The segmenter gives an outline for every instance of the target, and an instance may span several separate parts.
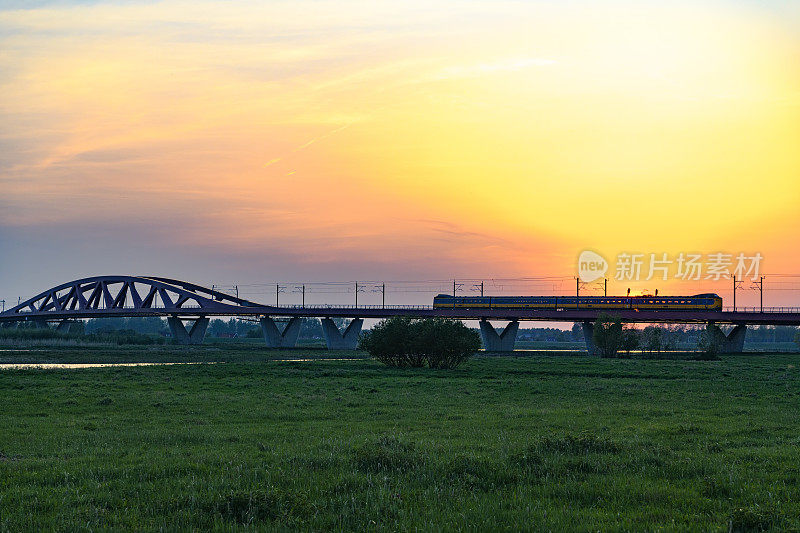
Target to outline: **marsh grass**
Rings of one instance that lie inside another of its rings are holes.
[[[476,357],[455,370],[389,369],[372,360],[289,362],[270,361],[262,351],[228,353],[210,348],[185,352],[184,356],[245,361],[220,365],[53,370],[0,371],[0,530],[86,529],[349,530],[645,530],[730,531],[793,530],[800,528],[799,419],[800,361],[796,355],[723,357],[719,362],[603,360],[582,357]]]

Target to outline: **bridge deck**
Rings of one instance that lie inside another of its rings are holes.
[[[610,312],[597,309],[545,310],[523,309],[438,309],[424,306],[389,306],[383,307],[327,306],[301,307],[249,306],[236,309],[204,309],[200,307],[186,307],[179,309],[142,309],[132,308],[90,309],[71,311],[52,311],[21,313],[10,316],[0,313],[0,321],[84,319],[106,317],[224,316],[257,317],[261,316],[323,318],[327,317],[380,319],[396,316],[419,318],[443,317],[464,320],[504,320],[567,322],[595,321],[600,314],[607,313],[621,318],[624,323],[719,323],[761,325],[800,325],[800,312],[771,312],[693,311],[615,310]]]
[[[23,321],[39,321],[109,317],[129,317],[168,316],[185,317],[212,316],[346,318],[377,319],[399,316],[420,318],[441,317],[465,320],[483,319],[509,321],[592,322],[602,313],[610,313],[629,323],[719,323],[765,325],[800,325],[800,308],[739,309],[735,311],[650,310],[554,309],[462,308],[452,309],[413,305],[387,306],[344,306],[340,305],[270,306],[236,297],[197,285],[169,278],[124,276],[102,276],[77,280],[54,287],[0,314],[0,322]]]

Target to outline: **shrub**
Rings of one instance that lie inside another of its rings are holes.
[[[655,326],[646,326],[642,333],[642,348],[650,352],[661,352],[664,347],[664,334],[662,328]]]
[[[417,351],[424,354],[429,367],[443,369],[454,368],[473,354],[478,351],[481,345],[479,334],[475,331],[468,328],[459,320],[432,319],[419,321],[412,326],[416,334],[414,343],[417,347]]]
[[[414,320],[404,317],[394,317],[382,321],[369,331],[363,333],[359,343],[359,348],[368,351],[371,356],[389,366],[400,367],[424,367],[425,360],[423,354],[417,352],[417,347],[414,342]]]
[[[721,330],[713,324],[709,323],[700,336],[699,341],[699,348],[708,356],[713,359],[722,351],[725,341],[725,337]]]
[[[620,317],[613,317],[607,314],[600,314],[594,326],[593,338],[594,342],[602,357],[614,357],[623,345],[623,328]]]
[[[623,331],[622,348],[626,353],[629,357],[631,351],[639,348],[640,344],[640,335],[638,330],[630,328],[628,328]]]
[[[469,329],[460,321],[440,318],[419,320],[402,317],[394,317],[382,321],[370,331],[364,333],[360,340],[359,347],[369,352],[371,356],[389,366],[400,367],[421,367],[426,366],[439,369],[454,368],[480,349],[480,338],[477,332]]]

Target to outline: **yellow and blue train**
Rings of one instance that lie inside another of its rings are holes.
[[[574,296],[456,296],[441,294],[434,297],[433,308],[502,309],[512,308],[517,309],[620,309],[663,310],[703,310],[722,311],[722,299],[718,294],[707,293],[689,296],[582,296],[578,298]]]

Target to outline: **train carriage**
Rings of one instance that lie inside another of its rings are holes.
[[[690,296],[584,296],[577,298],[573,296],[456,296],[440,294],[434,298],[433,308],[490,309],[605,309],[680,310],[722,310],[722,298],[716,294],[709,293]]]

